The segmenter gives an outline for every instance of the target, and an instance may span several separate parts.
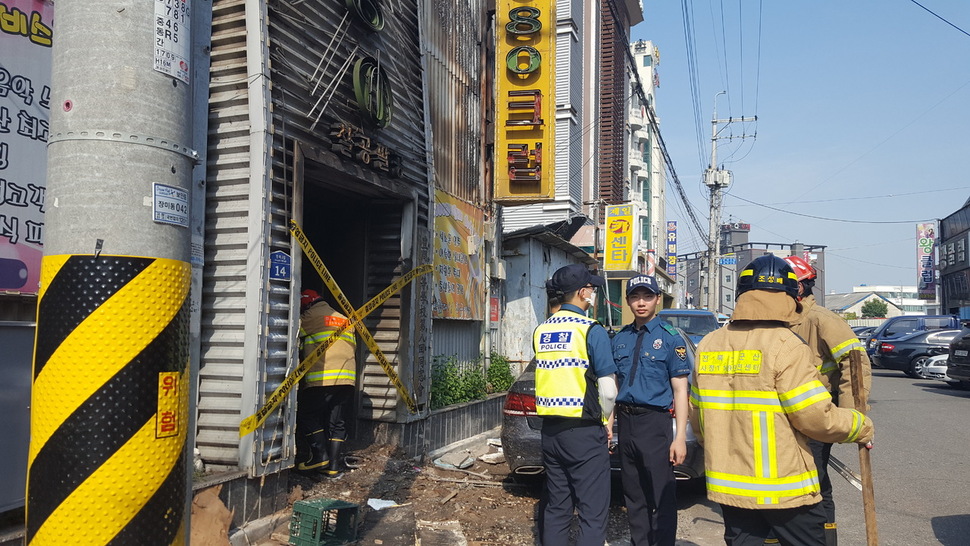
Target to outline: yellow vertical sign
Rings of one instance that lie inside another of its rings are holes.
[[[604,268],[606,270],[636,270],[635,261],[636,257],[635,248],[636,239],[634,235],[633,224],[634,217],[633,204],[607,206]]]
[[[494,201],[509,205],[535,203],[554,199],[555,132],[556,114],[555,80],[556,17],[554,0],[496,0],[496,88]]]

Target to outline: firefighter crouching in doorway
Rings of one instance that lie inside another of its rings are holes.
[[[851,351],[857,351],[861,357],[863,376],[863,400],[867,402],[871,384],[871,364],[864,347],[845,320],[823,306],[818,305],[812,291],[817,275],[815,269],[799,256],[788,256],[783,259],[792,267],[798,282],[798,298],[803,308],[798,317],[789,327],[805,341],[821,363],[818,367],[823,385],[831,394],[834,402],[841,407],[855,408],[853,393],[858,386],[852,384],[849,363]],[[825,532],[827,546],[837,546],[837,530],[832,486],[828,470],[832,444],[813,440],[809,442],[818,469],[821,491],[821,503],[826,515]]]
[[[345,470],[341,460],[342,447],[347,437],[347,423],[356,383],[356,340],[353,328],[341,332],[340,337],[308,371],[301,380],[297,403],[297,470],[305,472],[320,472],[327,477],[337,477]],[[301,294],[301,358],[305,358],[316,349],[317,345],[329,339],[337,329],[347,323],[348,319],[328,304],[315,290],[306,289]]]
[[[691,390],[691,424],[705,448],[705,472],[709,499],[721,505],[725,528],[724,541],[731,546],[760,546],[771,532],[782,544],[824,546],[826,516],[820,503],[818,471],[808,444],[809,438],[824,442],[854,442],[871,446],[873,423],[859,411],[835,406],[817,371],[811,348],[788,328],[798,318],[797,279],[790,266],[782,259],[768,254],[756,259],[739,273],[735,311],[727,325],[705,336],[698,347]]]

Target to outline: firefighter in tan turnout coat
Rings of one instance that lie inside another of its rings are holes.
[[[308,371],[301,381],[297,404],[297,470],[304,471],[322,472],[326,477],[336,477],[344,470],[340,460],[343,444],[347,437],[347,421],[356,383],[356,337],[352,328],[339,333],[339,338]],[[301,358],[305,358],[315,350],[318,345],[333,336],[339,328],[348,322],[347,317],[336,311],[315,290],[307,289],[301,293]]]
[[[756,259],[739,274],[735,311],[728,325],[707,335],[698,346],[691,393],[693,429],[704,443],[708,497],[721,505],[725,527],[725,542],[731,546],[761,545],[771,532],[784,545],[825,545],[824,523],[826,519],[820,501],[818,472],[808,442],[809,438],[825,442],[869,443],[873,433],[873,423],[860,412],[835,406],[817,371],[812,350],[787,327],[797,318],[797,280],[791,268],[783,259],[768,255]]]
[[[816,363],[824,386],[831,393],[836,404],[841,407],[855,408],[853,393],[857,386],[852,384],[849,368],[850,355],[853,350],[859,353],[863,375],[863,400],[867,400],[871,386],[871,364],[863,345],[845,320],[833,312],[818,304],[812,292],[817,275],[815,269],[800,256],[788,256],[783,259],[792,267],[798,282],[798,299],[803,309],[789,327],[806,342],[818,359]],[[823,509],[826,513],[825,533],[827,546],[837,546],[837,529],[831,480],[828,471],[832,443],[811,441],[810,446],[814,455],[819,474]]]

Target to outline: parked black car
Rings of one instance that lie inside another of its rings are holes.
[[[947,330],[934,330],[911,333],[897,336],[890,340],[880,341],[872,357],[873,366],[902,371],[907,375],[914,378],[922,378],[922,369],[931,357],[948,352],[952,341],[960,334],[960,330],[951,329]]]
[[[947,362],[947,369],[946,374],[951,380],[960,382],[953,385],[962,388],[970,388],[970,328],[964,327],[951,343],[949,349],[949,356]]]
[[[543,474],[544,470],[540,442],[541,418],[537,416],[535,402],[535,370],[536,362],[534,358],[509,389],[504,407],[501,437],[504,455],[513,474],[525,476]],[[678,480],[686,480],[703,477],[704,465],[703,450],[688,423],[687,438],[687,457],[683,464],[674,468],[675,475]],[[621,468],[618,451],[611,453],[611,469],[616,472]],[[694,346],[688,341],[688,347],[693,362]],[[619,438],[614,428],[614,443]]]
[[[911,333],[935,330],[958,329],[962,326],[957,317],[952,315],[905,315],[889,318],[879,326],[869,337],[866,347],[868,354],[873,357],[882,341],[892,341]]]

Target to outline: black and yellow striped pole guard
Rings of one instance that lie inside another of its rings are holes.
[[[129,544],[184,544],[189,372],[188,336],[190,271],[188,262],[164,258],[100,255],[51,255],[43,257],[34,361],[27,497],[26,540],[27,545]]]

